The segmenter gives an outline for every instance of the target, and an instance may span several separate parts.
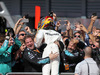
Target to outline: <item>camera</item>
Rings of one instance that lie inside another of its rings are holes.
[[[49,14],[49,16],[53,17],[53,12],[52,10]]]
[[[10,36],[14,38],[15,36],[15,34],[13,28],[7,28],[6,31],[6,39],[9,40],[10,38]]]
[[[91,15],[96,16],[97,16],[97,13],[94,13]]]

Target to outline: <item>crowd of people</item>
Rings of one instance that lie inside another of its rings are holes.
[[[100,63],[100,29],[93,26],[97,18],[97,16],[92,15],[90,20],[91,20],[89,25],[87,29],[84,25],[79,22],[75,23],[75,29],[71,29],[71,24],[69,20],[65,20],[66,22],[66,31],[64,32],[62,32],[60,28],[59,28],[61,24],[60,25],[61,20],[58,21],[57,18],[56,14],[52,12],[48,16],[41,18],[37,29],[35,33],[34,33],[30,30],[32,29],[27,26],[22,30],[24,24],[25,23],[21,21],[25,19],[25,17],[19,19],[15,25],[15,27],[13,28],[9,28],[6,34],[1,34],[0,37],[0,73],[4,75],[7,73],[12,72],[42,72],[43,75],[58,75],[60,71],[61,72],[74,72],[75,70],[75,75],[82,75],[84,74],[82,73],[87,73],[83,75],[86,75],[88,73],[88,69],[87,68],[86,70],[87,61],[90,67],[91,65],[89,73],[91,75],[99,75]],[[84,67],[85,69],[83,72]],[[85,66],[82,65],[84,65],[85,63]],[[82,66],[80,67],[81,64]]]

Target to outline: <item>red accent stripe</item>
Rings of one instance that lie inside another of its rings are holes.
[[[41,12],[40,6],[35,6],[35,28],[36,30],[38,26],[38,22],[40,21],[40,10]]]

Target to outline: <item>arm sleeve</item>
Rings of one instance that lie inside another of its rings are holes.
[[[62,50],[61,57],[63,61],[63,63],[66,63],[67,62],[65,52],[63,51]]]
[[[79,52],[75,53],[72,53],[67,50],[63,51],[65,52],[65,56],[68,57],[68,61],[70,58],[70,60],[74,60],[75,61],[79,56]]]
[[[14,48],[14,45],[11,46],[8,48],[8,45],[7,45],[7,48],[5,49],[5,52],[3,52],[3,56],[7,57],[11,55],[11,52],[12,52],[12,48]],[[18,38],[15,38],[14,42],[15,41],[15,44],[17,44],[20,47],[21,46],[21,42],[18,40]],[[5,45],[3,45],[3,48]],[[8,41],[8,40],[7,40]],[[4,43],[5,44],[5,43]],[[7,48],[8,48],[8,49]]]
[[[15,44],[19,46],[19,49],[21,47],[21,43],[19,39],[16,37],[14,41],[15,41]]]
[[[28,61],[34,64],[35,64],[39,65],[40,63],[40,65],[43,64],[49,63],[50,61],[49,57],[43,58],[39,57],[35,54],[32,53],[34,52],[29,51],[25,51],[23,55],[23,58]]]
[[[39,48],[41,46],[43,38],[43,31],[41,30],[39,30],[36,36],[36,47]]]
[[[40,59],[37,63],[39,64],[43,64],[50,63],[50,59],[51,58],[48,57]]]
[[[1,48],[0,49],[0,55],[1,55],[5,52],[8,47],[8,40],[5,40]]]
[[[75,56],[67,50],[63,51],[65,52],[65,55],[70,56]]]
[[[13,46],[10,46],[3,54],[4,57],[7,57],[11,55],[12,49]]]
[[[63,50],[65,51],[62,51],[61,56],[63,58],[63,62],[66,63],[67,63],[68,59],[70,59],[75,60],[76,58],[76,56],[67,50]]]

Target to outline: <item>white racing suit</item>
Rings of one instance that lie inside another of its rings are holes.
[[[60,56],[59,49],[57,45],[58,44],[53,43],[58,40],[59,40],[63,42],[61,36],[61,34],[53,30],[46,30],[42,29],[38,31],[36,38],[36,46],[39,47],[40,47],[43,42],[44,39],[44,43],[48,44],[47,45],[44,49],[43,53],[42,58],[44,58],[48,56],[49,56],[49,55],[51,52],[51,50],[54,54],[56,51],[59,55],[56,59],[52,60],[51,59],[49,64],[45,64],[42,69],[42,71],[43,75],[50,75],[50,69],[51,71],[51,75],[58,75],[59,74],[59,70]]]

